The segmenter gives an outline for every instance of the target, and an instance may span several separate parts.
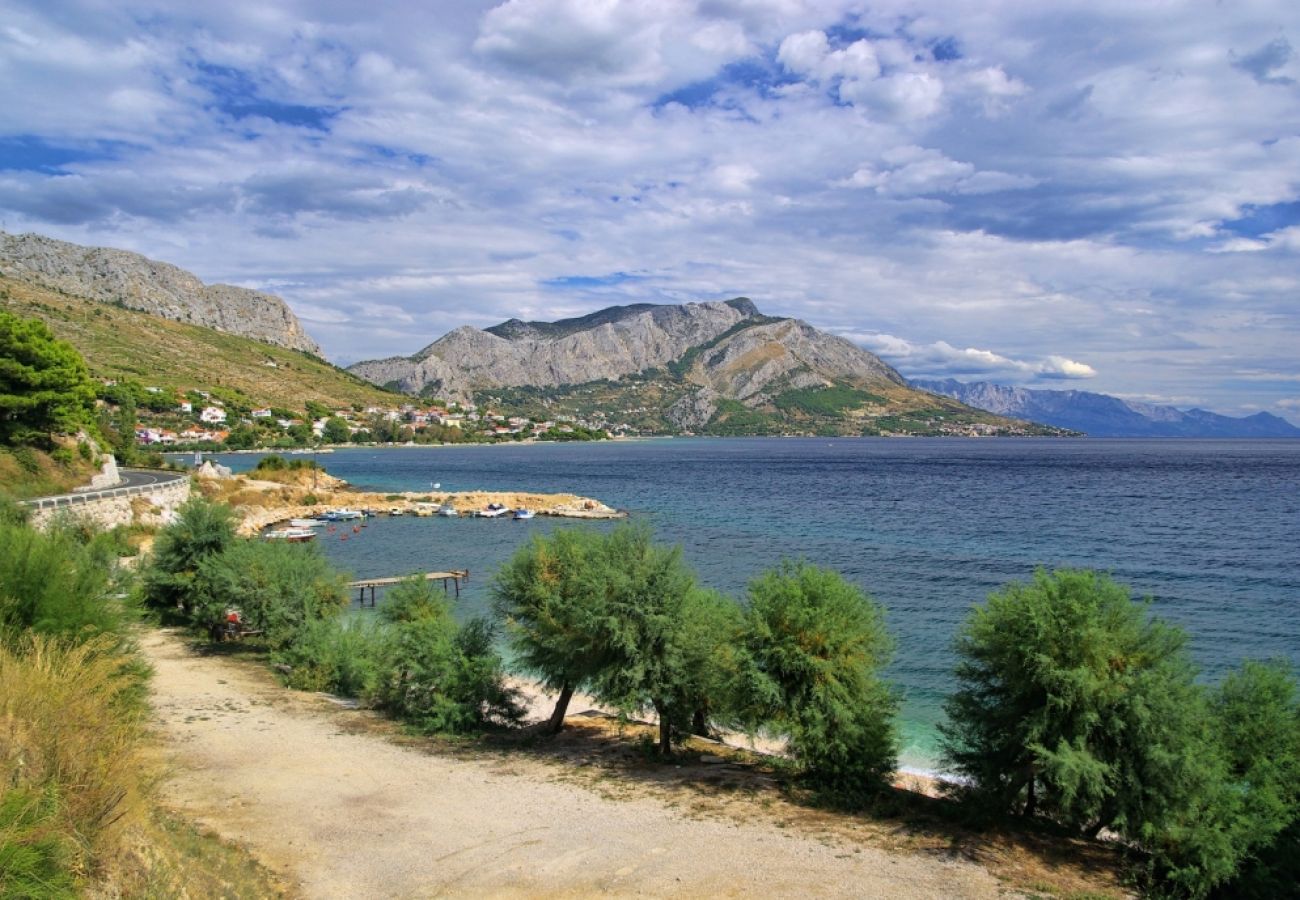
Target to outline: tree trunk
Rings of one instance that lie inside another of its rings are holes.
[[[563,682],[560,694],[548,723],[548,732],[552,734],[558,734],[564,726],[567,709],[574,692],[574,688],[569,682]]]
[[[1025,818],[1030,818],[1036,813],[1036,803],[1035,780],[1034,773],[1030,770],[1027,786],[1027,798],[1023,814]]]
[[[654,706],[659,719],[659,750],[662,756],[667,757],[672,755],[671,740],[671,727],[665,706],[660,702],[656,700]]]

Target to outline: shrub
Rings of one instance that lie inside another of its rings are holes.
[[[155,542],[152,558],[144,574],[144,596],[147,601],[158,606],[173,606],[190,612],[194,606],[193,581],[203,559],[220,554],[235,541],[234,514],[230,507],[194,497],[181,507],[176,521],[162,529]]]
[[[74,532],[57,529],[42,533],[21,525],[0,524],[0,632],[16,633],[28,629],[42,634],[81,636],[114,631],[120,624],[119,606],[110,600],[114,585],[111,565],[99,542],[83,543]]]
[[[459,630],[449,615],[431,615],[390,625],[393,634],[373,701],[426,733],[463,733],[490,723],[515,723],[523,714],[512,692],[506,686],[500,659],[490,646],[491,628],[479,619]]]
[[[790,750],[810,780],[832,800],[854,804],[882,787],[896,764],[896,739],[893,722],[898,702],[893,690],[877,675],[890,659],[893,643],[885,628],[882,608],[837,573],[807,564],[787,562],[751,582],[743,646],[742,706],[751,725],[764,725],[789,735]]]
[[[294,641],[277,652],[274,660],[292,667],[286,679],[290,686],[301,690],[324,691],[351,697],[372,697],[378,688],[381,662],[386,656],[391,630],[370,619],[335,617],[310,621],[298,633]]]
[[[245,626],[264,631],[266,643],[273,649],[283,648],[295,640],[299,632],[311,622],[335,616],[347,605],[348,599],[342,576],[335,571],[314,546],[252,540],[238,540],[219,553],[207,556],[200,562],[192,583],[193,619],[198,626],[205,628],[224,620],[226,609],[233,607],[240,610]]]

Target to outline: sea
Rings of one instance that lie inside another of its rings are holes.
[[[743,602],[749,580],[787,558],[836,569],[883,605],[897,647],[886,674],[902,694],[900,763],[910,770],[937,771],[944,697],[954,689],[952,641],[969,610],[1008,582],[1030,580],[1038,567],[1088,567],[1108,572],[1160,616],[1185,628],[1204,679],[1213,683],[1246,658],[1285,658],[1300,665],[1300,441],[884,438],[685,438],[590,443],[342,449],[318,457],[328,472],[360,488],[380,491],[489,490],[574,493],[598,499],[652,525],[657,540],[679,545],[701,582]],[[489,612],[491,575],[530,535],[576,526],[571,520],[380,517],[345,541],[326,534],[317,542],[331,561],[358,578],[467,567],[472,574],[455,607],[464,617]],[[217,454],[210,457],[238,471],[253,467],[257,454]]]

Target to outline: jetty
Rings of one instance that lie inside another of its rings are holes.
[[[376,603],[376,588],[394,585],[413,577],[409,575],[365,579],[349,582],[347,587],[359,590],[358,605],[374,607]],[[455,595],[459,599],[461,582],[469,580],[470,574],[468,569],[461,570],[424,572],[421,577],[427,581],[441,580],[446,594],[454,587]],[[370,591],[369,604],[366,603],[366,590]]]

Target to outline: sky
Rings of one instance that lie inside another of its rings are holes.
[[[413,353],[456,326],[575,316],[614,304],[751,298],[765,314],[797,317],[875,352],[909,377],[951,377],[1053,389],[1082,389],[1239,415],[1265,410],[1300,423],[1300,3],[1141,0],[926,2],[807,0],[510,0],[506,3],[225,0],[219,4],[138,0],[0,0],[0,228],[125,249],[179,265],[203,278],[282,295],[334,363]]]

